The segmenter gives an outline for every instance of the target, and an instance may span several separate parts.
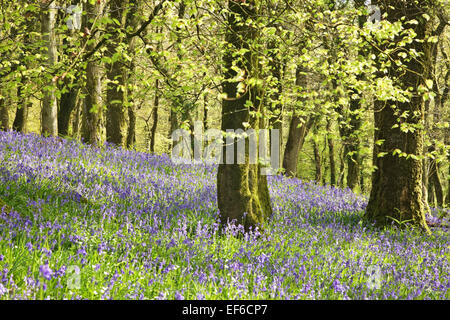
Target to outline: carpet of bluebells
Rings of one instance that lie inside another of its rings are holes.
[[[450,253],[449,232],[436,228],[430,236],[413,229],[392,227],[379,230],[365,224],[362,219],[367,199],[350,191],[279,176],[268,177],[274,214],[264,232],[243,233],[241,228],[232,223],[223,229],[219,226],[216,198],[216,167],[209,165],[174,165],[168,157],[107,147],[93,148],[75,141],[0,131],[0,299],[450,299]]]

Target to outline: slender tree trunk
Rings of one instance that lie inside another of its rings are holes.
[[[128,125],[127,134],[126,145],[128,149],[133,148],[133,147],[136,143],[136,120],[137,122],[136,115],[136,108],[134,103],[134,99],[130,98],[129,100],[129,104],[127,108],[128,114]]]
[[[69,126],[72,113],[75,110],[78,97],[79,89],[78,82],[73,80],[69,78],[65,78],[61,89],[64,88],[66,92],[62,92],[59,103],[58,116],[58,132],[59,136],[69,136]],[[68,56],[73,49],[73,45],[65,37],[63,40],[63,46],[65,46],[65,50],[64,54]],[[73,36],[74,30],[67,29],[67,36]],[[72,5],[78,5],[81,3],[78,1],[72,1]],[[65,15],[59,18],[64,19]]]
[[[117,53],[116,48],[125,41],[124,36],[119,36],[112,39],[108,45],[108,53],[113,62],[106,65],[108,82],[106,104],[106,141],[121,147],[125,147],[126,135],[126,126],[125,111],[128,103],[127,94],[127,89],[128,71],[125,65],[125,62],[122,57],[117,58]],[[120,23],[120,27],[113,23],[109,26],[111,29],[124,28],[126,24],[126,12],[128,4],[128,0],[111,0],[109,3],[110,18]]]
[[[429,179],[428,160],[425,156],[422,160],[422,168],[423,172],[422,177],[422,200],[424,204],[425,212],[427,213],[431,213],[431,210],[429,204],[429,195],[428,191],[430,186],[429,183]],[[430,104],[428,100],[425,104],[424,113],[424,126],[427,131],[430,129],[429,120],[429,106]],[[424,154],[426,154],[426,148],[427,148],[424,144]]]
[[[87,62],[86,73],[86,81],[85,100],[83,106],[83,116],[82,137],[85,142],[94,145],[99,145],[101,141],[101,130],[103,110],[101,72],[99,64],[97,61],[91,60]],[[93,24],[88,20],[92,19],[96,20],[102,15],[104,2],[102,1],[92,4],[88,1],[86,4],[86,15],[83,15],[83,29],[91,30],[91,34],[90,38],[98,39],[98,32],[92,32]],[[86,51],[92,51],[96,44],[95,42],[86,44]]]
[[[318,146],[315,139],[313,138],[312,142],[313,146],[314,159],[315,167],[315,180],[317,184],[320,184],[322,179],[322,167],[321,163],[322,159]],[[317,125],[314,129],[314,133],[316,136],[317,132]]]
[[[426,194],[427,198],[427,200],[429,204],[430,204],[434,207],[436,206],[435,199],[436,201],[434,189],[434,185],[433,180],[430,180],[428,184],[427,191],[428,192],[424,193],[423,198]]]
[[[132,87],[128,86],[128,119],[129,119],[127,135],[127,148],[130,148],[136,144],[136,106],[132,90],[135,86],[133,85]],[[140,0],[129,0],[129,10],[127,16],[127,26],[131,26],[134,31],[138,28],[140,19],[139,10],[142,3]],[[134,74],[136,62],[136,56],[137,38],[134,37],[128,40],[129,51],[132,58],[129,69],[129,78],[131,83],[135,84],[135,79]]]
[[[354,191],[359,182],[359,160],[359,144],[358,131],[361,127],[361,123],[358,110],[361,108],[361,97],[362,93],[357,88],[353,87],[349,89],[351,93],[348,116],[344,113],[344,108],[337,103],[337,97],[333,96],[337,110],[344,120],[339,123],[339,131],[344,147],[344,158],[347,163],[347,186]],[[328,45],[331,54],[329,60],[331,64],[337,55],[336,48],[332,44]],[[359,28],[363,28],[364,24],[367,20],[366,16],[358,16],[358,24]],[[355,0],[355,7],[360,8],[365,6],[365,0]],[[337,81],[334,78],[331,82],[333,91],[338,87]],[[364,49],[359,49],[358,54],[362,56],[368,56]],[[362,75],[358,74],[355,78],[359,81],[363,79]],[[333,0],[333,9],[335,8],[335,4]]]
[[[430,212],[429,201],[434,203],[435,197],[439,207],[443,205],[443,193],[436,160],[424,157],[422,161],[423,171],[423,198],[422,196],[426,212]],[[440,109],[443,109],[442,98],[435,73],[437,62],[439,38],[444,31],[447,21],[443,21],[440,17],[440,22],[436,29],[432,30],[432,34],[438,38],[438,42],[429,43],[425,51],[425,57],[427,60],[428,73],[433,80],[433,86],[432,91],[436,94],[435,99],[433,117],[433,122],[435,123],[440,122]],[[424,153],[435,151],[435,141],[440,136],[439,132],[430,125],[431,109],[430,111],[431,100],[424,101],[425,108],[424,111],[424,128],[428,134],[424,137],[433,139],[432,146],[428,149],[424,144]],[[447,83],[448,78],[447,76],[444,83]],[[444,58],[446,54],[443,52]]]
[[[424,111],[423,97],[416,92],[408,102],[404,103],[396,101],[375,101],[375,141],[385,140],[381,146],[375,145],[374,152],[374,163],[378,169],[374,172],[372,182],[372,189],[366,212],[366,218],[378,225],[390,224],[394,220],[402,222],[411,222],[429,232],[425,219],[424,208],[422,197],[422,178],[423,170],[421,160],[417,159],[423,154],[423,130],[419,127],[413,132],[402,132],[399,128],[394,126],[397,122],[396,111],[400,114],[407,111],[409,115],[405,121],[414,125],[422,124]],[[413,28],[417,35],[416,39],[424,39],[427,26],[422,16],[426,9],[426,1],[418,1],[417,3],[392,0],[385,3],[380,1],[376,3],[382,11],[387,13],[387,21],[396,22],[406,14],[406,21],[416,19],[419,23],[407,28]],[[421,76],[425,74],[424,64],[412,59],[406,63],[406,71],[400,70],[394,64],[390,67],[389,74],[399,77],[401,81],[400,85],[403,89],[416,88],[423,81]],[[425,42],[415,42],[405,45],[405,50],[415,49],[420,55],[425,53]],[[414,157],[407,158],[392,154],[394,149],[399,149]],[[386,152],[385,157],[378,157],[379,152]],[[377,59],[382,59],[381,54]],[[395,106],[395,110],[391,107],[386,106]]]
[[[32,103],[28,101],[24,96],[23,98],[22,89],[25,84],[24,83],[24,78],[22,78],[22,83],[18,86],[17,91],[18,104],[17,107],[15,117],[13,123],[13,130],[17,131],[18,132],[26,132],[27,128],[28,112],[32,105]]]
[[[271,110],[272,115],[269,119],[269,126],[273,129],[279,131],[278,140],[277,142],[279,147],[278,152],[281,158],[283,141],[282,142],[283,134],[283,121],[283,105],[280,100],[281,95],[283,88],[282,84],[283,70],[282,62],[273,51],[277,46],[277,42],[275,40],[271,40],[268,45],[270,57],[269,67],[270,67],[272,76],[276,81],[275,91],[270,98],[268,109]],[[276,142],[270,140],[271,145]]]
[[[450,207],[450,156],[448,156],[447,160],[449,163],[448,168],[449,166],[448,177],[447,191],[446,202],[446,206],[449,207]]]
[[[337,184],[340,188],[344,188],[345,166],[344,153],[345,155],[345,145],[342,145],[339,154],[339,159],[340,163],[339,168],[339,174]]]
[[[29,81],[27,77],[23,75],[21,78],[17,88],[17,104],[16,111],[12,127],[14,131],[21,132],[26,132],[27,128],[28,113],[32,105],[28,97],[24,97],[23,90],[26,86],[27,82]],[[25,14],[26,19],[25,22],[25,32],[23,40],[25,47],[28,47],[33,41],[31,34],[35,29],[34,22],[31,18],[35,14],[28,11]],[[27,53],[26,53],[23,53],[20,58],[23,62]]]
[[[335,154],[334,139],[332,138],[331,131],[331,120],[327,120],[327,130],[328,134],[327,139],[329,152],[330,172],[330,185],[335,186],[336,184],[336,171]]]
[[[436,198],[435,198],[437,206],[442,207],[444,202],[443,195],[443,189],[440,177],[439,176],[439,168],[437,164],[435,159],[431,159],[430,164],[430,179],[432,182],[432,186],[433,186]]]
[[[205,131],[208,130],[208,95],[206,92],[203,97],[203,128]],[[204,73],[204,78],[206,75],[206,73]]]
[[[159,81],[157,78],[155,81],[155,92],[154,105],[152,113],[153,123],[151,128],[150,145],[150,151],[155,153],[156,128],[157,129],[158,122],[158,118],[159,98]]]
[[[352,95],[349,106],[350,116],[350,128],[348,135],[350,136],[348,149],[349,153],[347,156],[347,167],[348,171],[347,176],[347,184],[350,189],[355,190],[359,182],[360,167],[360,157],[359,153],[360,145],[358,134],[361,127],[361,123],[360,116],[358,112],[361,108],[361,97],[363,93],[356,88],[352,88]],[[359,28],[363,28],[367,18],[366,16],[358,16],[358,22]],[[355,6],[361,8],[365,6],[365,0],[355,0]],[[359,55],[363,56],[367,56],[367,52],[361,48],[359,51]],[[363,76],[359,74],[357,76],[357,80],[362,80]]]
[[[234,164],[219,164],[217,179],[217,196],[222,226],[235,219],[238,224],[242,224],[246,231],[259,225],[263,227],[264,222],[271,216],[272,212],[266,177],[260,173],[260,164],[250,164],[249,147],[247,143],[245,154],[245,164],[237,164],[237,144],[233,143]],[[255,41],[258,37],[257,31],[251,26],[247,24],[248,19],[257,17],[253,1],[247,1],[248,5],[243,7],[239,1],[229,0],[228,5],[229,10],[227,23],[226,40],[232,49],[227,50],[224,57],[225,70],[225,76],[229,81],[225,81],[223,90],[227,97],[222,102],[222,131],[229,129],[241,129],[244,122],[248,122],[253,129],[259,130],[259,119],[250,116],[250,111],[245,102],[251,101],[253,111],[261,111],[260,93],[258,87],[247,87],[245,93],[237,94],[238,82],[230,81],[236,76],[236,72],[231,68],[235,59],[231,51],[243,48],[249,49],[248,41]],[[256,54],[249,51],[244,54],[242,62],[238,63],[240,68],[247,71],[247,76],[257,73],[258,61]],[[227,159],[227,147],[223,145],[223,160]],[[237,21],[244,21],[243,25]]]
[[[206,94],[204,95],[203,118],[203,127],[205,131],[208,130],[208,98]]]
[[[47,59],[46,63],[49,71],[57,63],[57,44],[55,30],[56,14],[55,1],[46,1],[45,3],[46,7],[41,10],[41,31],[43,40],[47,48]],[[42,135],[58,135],[57,111],[58,111],[56,92],[56,82],[53,79],[44,89],[44,95],[42,103]]]
[[[186,110],[186,106],[184,102],[184,98],[180,94],[176,93],[171,102],[172,106],[171,106],[169,122],[170,120],[170,127],[169,138],[171,138],[172,133],[179,128],[179,124],[178,113],[182,114],[181,115],[181,122],[182,122],[189,118],[189,110]],[[180,28],[176,27],[177,34],[176,39],[176,48],[177,52],[176,53],[180,62],[183,58],[181,48],[182,38],[179,36]],[[181,1],[179,5],[178,12],[178,18],[180,19],[184,18],[186,7],[185,1]],[[179,64],[176,68],[176,72],[180,71],[181,67]]]
[[[5,98],[4,98],[0,96],[0,129],[1,131],[5,131],[9,130],[9,114],[7,106],[5,104]]]
[[[364,194],[366,193],[365,180],[364,172],[363,168],[364,166],[364,162],[366,158],[367,157],[363,156],[360,159],[361,166],[360,167],[360,185],[361,193]]]
[[[314,118],[310,116],[308,120],[304,117],[296,115],[295,110],[290,123],[289,132],[285,147],[283,162],[283,168],[287,176],[294,177],[297,175],[298,157],[299,153],[302,148],[307,135],[314,122]],[[296,72],[296,85],[301,86],[303,90],[306,90],[307,84],[307,78],[302,67],[298,66]]]
[[[75,113],[73,117],[72,124],[72,137],[79,139],[81,128],[81,122],[82,110],[84,103],[84,99],[78,99],[75,109]]]

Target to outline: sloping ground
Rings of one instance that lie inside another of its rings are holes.
[[[255,233],[236,238],[239,228],[230,224],[223,236],[219,233],[216,193],[216,168],[209,166],[174,166],[168,157],[115,149],[107,146],[101,149],[88,147],[74,141],[0,132],[0,196],[1,201],[0,228],[0,299],[71,298],[104,299],[264,299],[344,299],[417,298],[450,299],[449,251],[450,247],[448,233],[438,230],[429,237],[412,230],[399,230],[393,227],[382,231],[365,226],[360,220],[367,200],[348,191],[277,176],[268,179],[275,214],[264,234]]]

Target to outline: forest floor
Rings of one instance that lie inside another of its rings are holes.
[[[93,148],[75,141],[0,131],[0,299],[334,299],[450,299],[450,246],[448,228],[434,228],[430,236],[413,229],[394,226],[379,230],[365,224],[362,218],[368,199],[351,191],[273,175],[268,179],[274,213],[265,231],[243,234],[240,228],[231,223],[222,231],[219,226],[216,198],[216,167],[208,165],[174,165],[168,156],[116,149],[109,146]],[[449,223],[431,218],[430,224]]]

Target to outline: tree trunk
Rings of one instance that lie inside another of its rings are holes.
[[[409,102],[404,103],[396,101],[384,101],[376,100],[374,108],[375,122],[375,141],[384,140],[382,146],[374,145],[374,163],[377,168],[373,175],[371,193],[365,216],[370,221],[378,225],[387,225],[393,221],[410,222],[429,232],[425,219],[424,208],[422,197],[422,179],[423,169],[420,157],[423,153],[423,129],[419,127],[413,132],[402,132],[399,127],[394,127],[397,122],[396,112],[408,112],[407,122],[414,125],[422,124],[424,111],[423,97],[415,91]],[[387,12],[387,20],[393,23],[398,21],[406,14],[406,22],[416,18],[419,24],[407,26],[414,29],[417,35],[416,39],[424,39],[427,26],[422,16],[425,11],[425,0],[417,3],[391,0],[384,7],[384,2],[376,1],[381,10]],[[404,89],[411,87],[417,90],[418,84],[423,82],[422,77],[425,73],[424,64],[412,58],[411,61],[405,62],[407,68],[405,72],[394,65],[390,66],[389,74],[400,79],[400,86]],[[425,43],[415,41],[405,46],[405,50],[415,49],[420,55],[425,53]],[[396,148],[414,157],[400,157],[392,153]],[[385,156],[379,157],[379,152],[386,152]],[[381,59],[382,55],[378,55],[377,59]],[[391,106],[395,106],[395,111]]]
[[[78,88],[73,87],[69,89],[69,81],[65,81],[65,85],[69,91],[62,94],[60,100],[60,105],[58,115],[58,134],[61,136],[68,136],[69,132],[69,125],[72,112],[75,109],[77,100],[78,92]]]
[[[179,124],[178,113],[182,114],[181,115],[181,122],[183,122],[189,118],[189,110],[186,110],[186,106],[184,102],[184,97],[178,93],[175,93],[175,95],[172,99],[171,103],[170,118],[169,117],[170,124],[170,128],[169,137],[171,140],[172,134],[175,130],[180,129]],[[177,52],[176,53],[180,62],[183,58],[181,48],[182,39],[179,35],[180,29],[177,25],[176,29],[177,33],[176,38],[176,44],[175,42]],[[183,20],[185,13],[186,5],[185,1],[181,1],[178,10],[178,18]],[[180,71],[182,65],[177,65],[175,74]]]
[[[47,49],[47,59],[46,63],[48,72],[57,63],[57,44],[55,30],[56,14],[55,1],[50,1],[45,3],[45,7],[41,10],[41,32],[43,40]],[[58,110],[56,92],[56,80],[52,80],[44,89],[42,105],[42,135],[51,135],[55,136],[58,135],[58,131],[57,112]]]
[[[99,63],[93,60],[87,62],[86,73],[86,83],[85,100],[83,106],[83,116],[82,137],[85,143],[95,145],[99,145],[101,141],[101,132],[102,116],[103,112],[101,74]],[[83,16],[83,29],[91,30],[91,34],[90,39],[94,38],[98,40],[98,31],[94,33],[92,29],[93,26],[89,19],[95,19],[101,16],[103,11],[103,1],[93,3],[92,5],[89,1],[86,4],[86,10],[87,14]],[[86,52],[92,51],[95,48],[96,42],[86,44]]]
[[[436,205],[435,200],[434,185],[433,180],[430,180],[428,184],[427,190],[426,194],[424,191],[423,197],[427,196],[427,200],[428,204],[431,204],[434,208]]]
[[[203,99],[203,128],[205,131],[208,130],[208,96],[205,92]],[[204,73],[204,76],[206,76],[206,73]]]
[[[266,177],[260,173],[260,164],[250,164],[249,146],[246,142],[245,155],[245,161],[242,165],[237,163],[237,144],[233,143],[234,163],[230,164],[225,163],[219,164],[217,179],[217,195],[220,217],[222,225],[226,225],[228,221],[236,220],[237,224],[242,224],[246,231],[257,226],[263,227],[264,222],[271,216],[272,212]],[[247,1],[248,5],[244,6],[239,2],[234,0],[229,0],[228,5],[230,11],[228,15],[228,23],[226,33],[226,40],[230,46],[224,56],[225,76],[228,81],[224,82],[223,89],[227,97],[222,100],[222,131],[242,128],[244,122],[248,122],[253,129],[259,130],[259,119],[250,116],[250,111],[245,102],[251,101],[253,111],[261,111],[260,93],[257,87],[247,87],[245,92],[237,95],[238,83],[232,80],[237,74],[231,68],[235,59],[232,51],[237,51],[243,48],[249,49],[248,41],[255,41],[259,35],[252,26],[247,24],[249,19],[257,17],[253,1]],[[249,50],[243,55],[242,61],[237,63],[241,69],[246,70],[246,76],[248,77],[257,72],[258,65],[257,56]],[[222,158],[227,159],[227,148],[224,143]],[[242,26],[239,20],[244,22]]]
[[[327,120],[327,130],[328,134],[327,139],[329,152],[330,172],[330,185],[335,186],[336,184],[336,167],[335,158],[334,139],[332,138],[331,131],[331,120]]]
[[[448,168],[449,166],[448,177],[447,191],[446,202],[446,206],[449,207],[450,207],[450,165],[449,163]],[[450,156],[448,156],[448,159],[447,159],[450,164]]]
[[[129,150],[130,149],[134,147],[136,143],[136,120],[137,122],[136,115],[136,108],[134,103],[134,99],[129,99],[129,104],[127,108],[128,112],[128,126],[127,133],[126,146]]]
[[[157,78],[155,81],[155,92],[154,105],[152,113],[153,123],[151,128],[150,145],[150,151],[155,153],[156,128],[157,129],[158,122],[158,118],[159,98],[159,81]]]
[[[22,85],[19,85],[17,89],[17,93],[18,103],[16,112],[13,124],[13,130],[17,131],[18,132],[26,132],[26,127],[28,118],[28,114],[30,107],[31,109],[32,103],[28,102],[26,98],[22,96],[22,90],[24,83],[24,78],[22,78]]]
[[[132,93],[132,88],[135,88],[135,85],[131,86],[133,87],[128,86],[128,119],[127,144],[127,148],[132,148],[136,143],[136,106],[134,98]],[[140,17],[139,12],[141,1],[137,0],[129,0],[129,10],[127,16],[127,26],[131,26],[134,31],[138,28]],[[132,58],[128,71],[130,80],[132,76],[133,77],[130,83],[135,84],[135,79],[133,76],[135,69],[137,38],[134,37],[128,40],[129,51]]]
[[[128,70],[126,69],[125,62],[122,56],[117,57],[116,49],[125,40],[123,35],[112,38],[108,45],[108,55],[113,61],[106,65],[106,72],[108,80],[106,104],[106,141],[114,144],[120,147],[124,147],[126,138],[126,126],[125,111],[127,107],[127,90]],[[113,30],[120,28],[124,28],[126,23],[126,8],[128,4],[128,0],[111,0],[109,9],[110,13],[110,18],[120,23],[119,27],[113,22],[109,27]]]
[[[5,98],[0,96],[0,129],[1,131],[5,131],[9,130],[9,115],[8,108],[5,104]]]
[[[435,195],[436,205],[439,207],[443,207],[444,200],[443,197],[443,189],[440,177],[439,176],[439,167],[437,164],[435,159],[430,159],[430,175],[429,177],[432,183],[434,189]]]
[[[84,103],[84,99],[78,99],[76,106],[75,113],[72,122],[72,137],[78,139],[80,135],[81,122],[82,110]]]
[[[58,112],[58,132],[59,136],[69,136],[69,126],[72,113],[75,110],[79,91],[79,87],[78,82],[71,79],[67,77],[64,79],[63,85],[61,89],[64,88],[66,92],[61,93]],[[73,44],[65,38],[63,40],[63,48],[65,45],[64,53],[67,57],[74,48]],[[66,31],[68,36],[74,36],[74,30],[69,29]],[[78,1],[72,1],[72,5],[78,5],[81,3]],[[65,15],[59,18],[64,20]]]
[[[289,131],[284,153],[283,164],[283,168],[287,176],[293,177],[297,176],[298,157],[299,153],[302,148],[307,135],[314,122],[314,117],[305,118],[307,117],[297,116],[295,110],[290,122]],[[305,70],[302,67],[298,66],[296,70],[296,85],[301,86],[302,90],[306,90],[307,84],[307,77],[304,73]],[[298,99],[302,101],[302,98]]]
[[[27,98],[23,96],[23,91],[28,81],[28,79],[24,74],[21,78],[17,88],[17,104],[16,111],[12,127],[14,131],[21,132],[26,132],[27,128],[28,113],[32,105],[28,97]],[[25,47],[30,45],[33,41],[33,40],[30,34],[35,31],[34,20],[30,17],[34,17],[34,13],[28,11],[26,12],[25,31],[23,42]],[[26,52],[20,55],[21,62],[25,60],[25,55],[27,54]]]
[[[313,147],[314,158],[315,168],[315,180],[317,184],[320,184],[322,179],[322,167],[321,162],[322,160],[318,146],[316,142],[315,138],[314,136],[312,141]],[[317,132],[317,125],[314,130],[315,131],[314,133],[316,136]]]
[[[278,57],[276,53],[273,52],[277,45],[277,41],[273,40],[270,41],[268,46],[270,59],[269,66],[271,70],[271,74],[274,79],[276,79],[275,91],[270,98],[268,108],[272,113],[269,119],[269,126],[273,129],[279,131],[278,140],[277,142],[279,147],[278,152],[280,158],[282,153],[283,135],[282,131],[283,127],[283,105],[280,100],[281,94],[283,89],[282,84],[283,68],[282,63]],[[270,139],[270,144],[271,146],[274,142]]]
[[[361,165],[360,168],[360,185],[361,193],[364,194],[366,193],[365,181],[364,170],[363,172],[364,162],[366,157],[364,156],[362,156],[360,160]]]

